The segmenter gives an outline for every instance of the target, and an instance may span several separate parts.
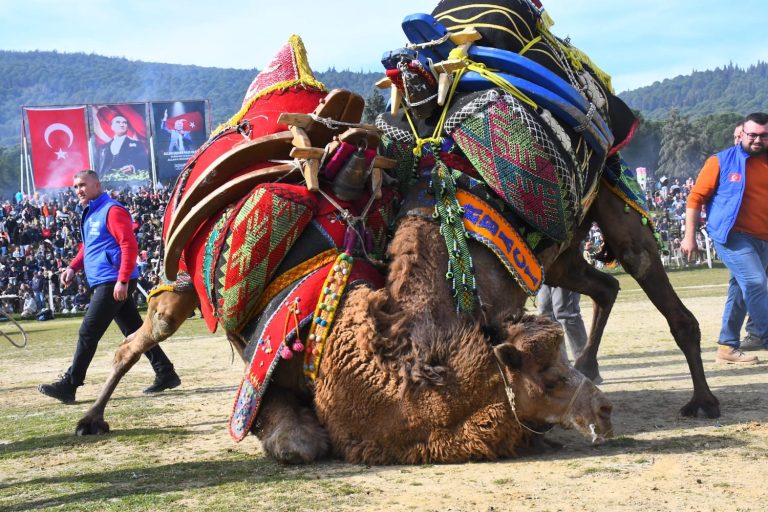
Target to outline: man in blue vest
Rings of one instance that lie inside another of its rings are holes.
[[[740,137],[740,143],[709,158],[704,165],[688,198],[685,237],[681,245],[682,255],[690,257],[697,251],[695,234],[702,204],[707,206],[707,232],[713,241],[718,254],[730,271],[731,276],[718,343],[716,362],[731,364],[757,364],[759,359],[740,350],[740,332],[746,312],[738,307],[738,298],[742,296],[755,328],[755,336],[768,341],[768,279],[765,274],[768,263],[768,159],[768,113],[752,113],[745,118]]]
[[[136,264],[138,245],[133,232],[130,214],[121,204],[109,197],[102,189],[98,174],[91,170],[77,172],[74,178],[74,188],[80,204],[84,207],[80,226],[83,243],[77,255],[60,277],[64,288],[71,283],[77,271],[84,268],[89,286],[94,292],[79,331],[79,336],[72,364],[59,380],[52,383],[39,385],[39,391],[66,404],[74,403],[76,389],[83,384],[88,367],[94,356],[98,343],[113,319],[126,337],[140,328],[142,321],[132,296],[136,286],[138,275]],[[154,384],[143,391],[148,394],[159,392],[179,386],[181,382],[170,361],[160,347],[156,346],[146,353],[156,374]]]

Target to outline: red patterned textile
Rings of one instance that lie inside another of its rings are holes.
[[[316,80],[308,66],[305,49],[299,36],[292,36],[286,44],[281,47],[271,64],[262,70],[256,77],[246,93],[241,111],[237,113],[224,125],[216,129],[209,139],[190,159],[175,184],[165,216],[163,237],[167,235],[166,230],[174,211],[188,184],[192,184],[219,158],[245,141],[252,140],[262,136],[287,130],[288,126],[276,123],[279,116],[282,112],[311,113],[327,93],[326,88]],[[275,164],[267,163],[258,163],[262,168]],[[248,171],[244,169],[240,174]]]

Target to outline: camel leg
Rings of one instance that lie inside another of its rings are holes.
[[[187,318],[197,305],[198,298],[194,291],[179,293],[172,290],[155,296],[150,299],[148,311],[142,326],[123,341],[116,351],[111,372],[96,401],[76,425],[76,435],[97,435],[109,432],[109,426],[104,420],[104,412],[108,402],[121,379],[140,358],[146,352],[172,335]]]
[[[310,463],[327,455],[330,448],[330,441],[328,433],[320,424],[316,414],[309,404],[304,404],[295,391],[272,384],[264,399],[257,421],[252,429],[261,442],[267,455],[282,463],[289,464]]]
[[[682,416],[695,417],[700,409],[709,418],[720,417],[719,402],[708,387],[701,358],[699,325],[693,314],[686,308],[673,289],[661,261],[656,242],[650,230],[642,224],[640,215],[632,209],[625,213],[623,201],[607,190],[603,190],[598,196],[592,210],[603,233],[606,242],[626,271],[632,275],[658,310],[666,319],[676,343],[685,355],[692,378],[694,389],[693,398],[679,410]]]
[[[604,330],[619,290],[619,283],[615,278],[594,268],[584,259],[577,242],[561,254],[547,271],[546,282],[552,286],[562,287],[590,297],[593,302],[593,316],[587,344],[575,360],[574,366],[589,379],[598,384],[603,381],[598,368],[597,354]]]

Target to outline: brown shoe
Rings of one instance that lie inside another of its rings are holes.
[[[719,364],[731,364],[752,365],[760,363],[756,355],[748,355],[739,349],[725,345],[721,345],[718,349],[715,362]]]
[[[755,335],[748,333],[740,343],[740,350],[744,351],[748,351],[768,349],[768,345],[760,338]]]

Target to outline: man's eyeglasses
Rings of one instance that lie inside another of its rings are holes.
[[[742,132],[743,136],[750,140],[760,139],[763,141],[768,141],[768,133],[754,133]]]

